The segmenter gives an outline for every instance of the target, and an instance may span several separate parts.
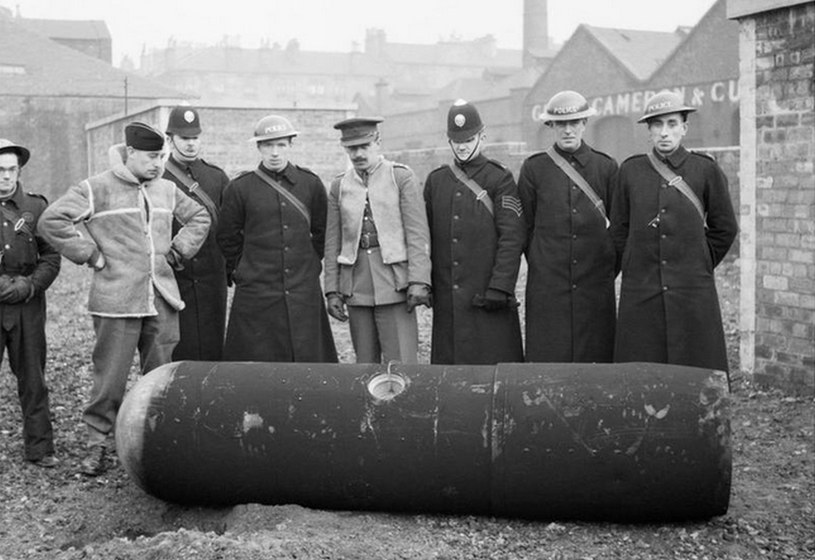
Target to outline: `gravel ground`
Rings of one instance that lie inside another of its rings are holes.
[[[412,515],[313,510],[293,505],[273,506],[247,505],[223,509],[187,508],[164,503],[141,492],[118,465],[101,477],[91,480],[77,473],[84,433],[80,413],[90,386],[89,358],[92,341],[91,321],[85,310],[89,272],[66,262],[60,277],[49,292],[49,357],[47,374],[51,390],[60,467],[49,472],[23,463],[19,412],[14,381],[5,364],[0,379],[0,560],[35,559],[296,559],[343,559],[364,558],[401,559],[548,559],[807,559],[815,556],[815,491],[813,462],[813,399],[793,397],[753,386],[744,376],[737,376],[732,397],[733,486],[728,514],[700,523],[636,525],[604,523],[542,522],[477,517]],[[717,270],[733,372],[738,372],[737,352],[738,264],[730,259]],[[346,328],[337,327],[337,341],[342,361],[353,359]],[[421,313],[422,355],[427,362],[430,313]]]

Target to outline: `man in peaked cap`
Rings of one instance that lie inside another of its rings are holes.
[[[612,210],[612,235],[622,263],[622,279],[615,349],[615,362],[639,361],[685,365],[728,371],[728,363],[719,302],[714,279],[714,269],[726,255],[737,235],[737,224],[725,175],[713,159],[705,155],[690,152],[682,146],[682,140],[688,130],[687,115],[696,109],[685,104],[682,96],[670,91],[663,91],[649,98],[639,122],[646,123],[652,147],[648,153],[633,156],[621,163]]]
[[[216,361],[221,360],[225,329],[227,292],[225,262],[215,239],[223,193],[229,179],[222,169],[204,160],[200,155],[202,129],[198,110],[188,106],[176,106],[170,113],[166,130],[170,153],[165,165],[164,178],[174,182],[181,191],[204,206],[210,215],[212,225],[206,240],[199,251],[174,272],[185,307],[179,314],[180,340],[173,353],[173,360],[193,360]],[[178,221],[173,221],[174,234],[182,227]]]
[[[293,142],[298,133],[288,119],[279,115],[270,115],[258,120],[251,140],[256,146],[262,160],[255,169],[235,177],[225,191],[217,239],[226,260],[227,272],[236,285],[224,349],[224,359],[235,361],[303,362],[337,363],[335,346],[321,291],[320,276],[325,241],[327,197],[323,182],[315,173],[290,161]]]
[[[613,178],[618,166],[611,157],[590,147],[583,139],[588,119],[595,113],[581,94],[568,90],[555,94],[546,105],[542,121],[553,130],[555,141],[551,147],[526,159],[519,174],[519,188],[527,224],[526,256],[528,267],[526,294],[526,360],[530,362],[612,362],[614,345],[616,255],[608,229],[608,213],[613,196]]]
[[[432,277],[434,300],[431,364],[495,364],[501,362],[519,362],[523,360],[522,340],[515,296],[515,288],[525,236],[524,220],[516,184],[511,172],[498,162],[485,157],[482,153],[486,137],[485,127],[475,105],[459,99],[448,109],[447,134],[454,161],[431,172],[425,182],[424,195],[431,237]]]
[[[106,470],[106,440],[114,425],[119,406],[123,399],[134,352],[138,350],[142,374],[171,361],[172,352],[178,341],[178,312],[184,307],[173,272],[185,260],[192,258],[206,239],[211,219],[205,208],[186,195],[172,182],[162,178],[164,135],[147,124],[135,122],[126,125],[124,158],[107,171],[89,178],[72,187],[44,211],[38,223],[43,235],[68,260],[93,267],[94,273],[88,304],[96,336],[93,358],[93,384],[90,401],[83,414],[88,431],[87,454],[81,465],[83,474],[95,476]],[[173,218],[183,225],[172,235]],[[82,235],[76,227],[81,222],[89,235]]]
[[[385,159],[381,154],[380,134],[378,128],[381,118],[357,117],[338,122],[333,127],[341,132],[341,142],[352,164],[351,168],[337,176],[331,184],[328,200],[328,220],[326,238],[325,289],[329,315],[340,321],[350,320],[350,329],[357,362],[362,363],[398,362],[415,364],[418,360],[418,328],[414,308],[418,305],[430,306],[430,258],[428,225],[416,177],[408,167]]]
[[[24,456],[26,460],[39,467],[52,468],[59,464],[55,454],[49,404],[49,395],[44,376],[46,360],[46,336],[45,332],[46,310],[45,292],[60,272],[60,255],[41,235],[36,222],[48,204],[43,196],[24,191],[19,179],[21,170],[29,160],[29,150],[6,139],[0,139],[0,211],[2,218],[0,229],[0,345],[0,360],[4,349],[8,351],[10,369],[16,378],[23,419]]]

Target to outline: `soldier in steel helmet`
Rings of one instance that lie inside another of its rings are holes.
[[[362,363],[398,362],[415,364],[418,360],[418,324],[413,310],[418,305],[430,306],[430,270],[429,235],[425,211],[416,177],[408,167],[382,157],[378,117],[354,117],[334,124],[334,128],[341,132],[341,142],[353,166],[335,178],[330,186],[325,271],[325,289],[329,314],[341,321],[350,320],[350,329],[357,362]]]
[[[288,119],[277,114],[259,119],[250,142],[256,145],[262,161],[253,171],[244,172],[231,181],[224,194],[217,239],[226,260],[227,273],[236,288],[229,319],[223,358],[232,361],[300,362],[337,362],[336,351],[322,296],[320,276],[325,243],[327,196],[324,184],[314,172],[290,162],[294,138],[298,133]]]
[[[478,111],[472,103],[459,99],[448,109],[447,134],[454,161],[431,172],[426,180],[424,194],[431,236],[433,299],[433,324],[431,364],[491,364],[523,361],[523,352],[515,289],[525,237],[525,225],[516,183],[511,172],[500,163],[484,156],[482,152],[486,139],[485,127]]]
[[[638,122],[646,123],[652,147],[648,153],[632,156],[621,164],[617,179],[617,188],[612,209],[612,234],[623,267],[615,355],[616,362],[640,361],[694,366],[727,371],[727,356],[718,298],[713,271],[726,255],[737,235],[737,224],[725,175],[711,157],[689,151],[682,146],[682,140],[688,130],[687,116],[696,109],[684,104],[683,97],[669,90],[653,95],[646,103],[644,113]]]
[[[223,191],[229,179],[222,169],[204,160],[200,155],[202,127],[198,110],[188,106],[176,106],[170,113],[166,130],[170,153],[165,165],[164,178],[173,181],[180,190],[206,208],[213,223],[208,236],[198,253],[174,271],[182,298],[186,304],[179,317],[180,339],[173,353],[173,360],[193,360],[216,361],[221,360],[225,329],[227,288],[224,259],[215,240]],[[181,224],[175,220],[173,227],[174,234],[180,229]]]
[[[54,468],[59,462],[55,455],[54,439],[49,406],[49,396],[44,374],[46,359],[46,338],[45,331],[46,309],[45,292],[59,274],[61,260],[59,253],[42,237],[36,222],[48,204],[44,197],[24,190],[19,179],[22,169],[30,158],[30,150],[7,139],[0,139],[0,212],[2,216],[0,233],[0,360],[4,349],[8,351],[10,369],[16,378],[23,419],[24,456],[26,460],[39,467]]]
[[[612,362],[615,320],[615,250],[608,230],[610,205],[613,197],[613,178],[618,166],[611,157],[594,149],[583,140],[588,118],[596,113],[581,94],[567,90],[555,94],[546,105],[542,121],[553,129],[555,144],[543,152],[532,155],[523,163],[519,178],[519,188],[527,223],[526,255],[528,266],[526,293],[526,361],[533,362]]]
[[[67,258],[77,264],[86,264],[94,270],[88,302],[96,337],[93,353],[93,382],[90,401],[82,414],[88,430],[86,455],[81,464],[82,473],[97,476],[106,470],[107,438],[114,426],[119,407],[123,399],[134,353],[138,350],[142,374],[172,361],[172,352],[179,339],[178,314],[184,307],[173,272],[179,264],[195,255],[206,239],[211,221],[206,209],[177,188],[174,183],[162,178],[165,135],[141,121],[125,125],[124,151],[111,150],[112,159],[120,158],[109,170],[89,178],[72,187],[43,212],[38,224],[43,236]],[[183,225],[173,236],[172,230],[173,218]],[[77,224],[82,224],[87,234],[79,232]]]

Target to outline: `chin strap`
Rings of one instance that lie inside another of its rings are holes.
[[[461,163],[464,164],[470,161],[478,151],[481,143],[481,136],[479,133],[477,142],[470,153],[466,159],[463,159],[459,157],[457,150],[454,149],[452,141],[448,139],[448,144],[450,145],[456,160]]]

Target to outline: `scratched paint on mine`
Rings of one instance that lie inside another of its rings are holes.
[[[258,429],[262,428],[264,423],[263,419],[260,415],[256,413],[252,413],[247,411],[248,412],[244,412],[242,428],[244,434],[248,433],[251,429]]]

